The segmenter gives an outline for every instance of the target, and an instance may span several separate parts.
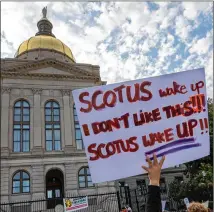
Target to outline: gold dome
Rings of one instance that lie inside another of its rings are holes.
[[[17,57],[20,55],[29,51],[43,49],[49,50],[53,50],[63,54],[64,55],[68,57],[74,62],[75,62],[75,59],[70,48],[61,41],[58,39],[52,36],[46,35],[37,35],[33,37],[32,37],[27,40],[23,42],[22,42],[17,51],[16,56]]]
[[[54,51],[69,58],[72,62],[76,62],[75,61],[74,57],[70,48],[61,41],[59,39],[55,38],[55,36],[52,32],[53,25],[52,24],[47,18],[47,7],[42,8],[43,17],[37,22],[38,31],[35,36],[30,38],[22,43],[19,47],[17,52],[16,53],[15,57],[20,58],[31,52],[33,53],[29,55],[29,59],[33,57],[34,53],[38,51],[38,53],[43,50],[49,51]],[[50,56],[50,53],[45,56]],[[42,54],[42,59],[44,56],[44,54]],[[35,57],[35,59],[38,58],[39,57]]]

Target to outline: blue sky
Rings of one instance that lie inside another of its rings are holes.
[[[57,38],[61,40],[70,47],[78,63],[86,63],[99,65],[102,79],[111,83],[142,78],[187,70],[196,68],[205,67],[207,86],[209,96],[213,96],[213,21],[212,2],[165,2],[161,3],[157,2],[150,3],[146,2],[108,2],[96,3],[90,2],[86,3],[80,2],[18,2],[14,3],[2,2],[1,27],[2,51],[2,57],[13,57],[20,43],[32,36],[37,32],[36,22],[41,18],[41,11],[44,6],[48,6],[48,18],[54,24],[53,32]]]

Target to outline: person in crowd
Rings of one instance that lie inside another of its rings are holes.
[[[127,211],[126,207],[122,207],[121,212],[127,212]]]
[[[193,202],[189,204],[191,205],[188,206],[188,210],[186,211],[191,212],[208,212],[209,211],[208,208],[207,208],[202,204],[197,202]]]
[[[127,207],[127,212],[132,212],[132,210],[130,206],[128,204],[127,206],[126,209]]]
[[[213,201],[209,201],[208,207],[209,211],[209,212],[213,212]]]
[[[146,159],[148,164],[148,167],[144,166],[142,166],[143,169],[148,172],[149,181],[150,181],[148,188],[147,200],[146,205],[146,212],[162,212],[161,200],[161,196],[159,184],[160,181],[161,169],[163,165],[165,158],[165,156],[162,157],[159,163],[155,154],[153,156],[153,162],[147,155]],[[189,206],[188,205],[187,212],[208,212],[208,209],[200,203],[192,202]]]

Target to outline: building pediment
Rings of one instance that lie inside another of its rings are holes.
[[[36,70],[32,70],[28,71],[28,73],[37,74],[46,74],[61,75],[69,75],[73,76],[76,74],[71,72],[73,71],[68,71],[60,70],[56,68],[52,67],[46,67],[48,68],[43,68]]]
[[[10,63],[5,62],[1,69],[2,77],[17,76],[24,77],[28,76],[32,78],[45,77],[43,78],[73,79],[91,79],[100,81],[99,69],[95,66],[89,65],[84,66],[84,69],[81,69],[81,66],[78,64],[73,64],[61,62],[53,59],[43,59],[45,60],[33,61],[28,61],[28,63]]]

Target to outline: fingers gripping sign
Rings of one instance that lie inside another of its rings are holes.
[[[142,166],[143,169],[148,172],[148,174],[150,181],[150,185],[154,185],[159,186],[159,185],[161,170],[162,167],[165,159],[165,156],[162,157],[159,163],[155,154],[153,156],[153,163],[151,160],[147,155],[146,159],[148,164],[148,167],[144,166]]]

